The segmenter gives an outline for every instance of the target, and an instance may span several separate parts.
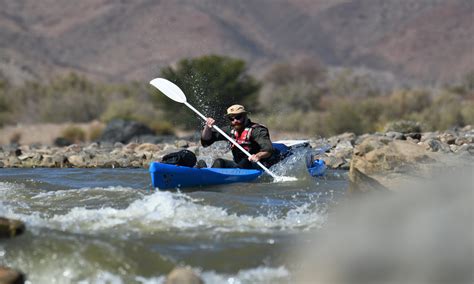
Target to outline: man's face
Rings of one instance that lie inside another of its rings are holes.
[[[237,115],[232,115],[228,116],[229,121],[231,122],[231,126],[237,130],[243,129],[244,124],[245,120],[245,114],[235,114]]]

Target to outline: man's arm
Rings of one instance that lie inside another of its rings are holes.
[[[259,128],[255,128],[252,132],[255,142],[258,143],[261,149],[258,153],[254,154],[249,157],[249,161],[255,162],[268,158],[272,155],[273,151],[273,146],[267,129],[263,127],[257,127]]]
[[[214,119],[209,117],[208,119],[207,117],[206,123],[202,131],[201,136],[201,142],[202,146],[207,147],[211,145],[214,141],[213,139],[213,135],[212,128],[215,122],[215,120]]]

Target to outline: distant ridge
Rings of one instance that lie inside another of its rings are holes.
[[[474,0],[363,0],[274,0],[236,1],[202,0],[159,1],[147,0],[124,1],[91,0],[71,1],[49,0],[40,1],[30,0],[14,1],[0,0],[0,72],[16,81],[44,78],[68,71],[74,71],[98,80],[109,81],[146,80],[157,76],[161,67],[174,63],[182,58],[213,54],[228,55],[246,60],[252,73],[259,75],[273,63],[292,60],[296,57],[307,56],[314,57],[328,65],[360,67],[395,73],[399,78],[411,78],[423,83],[446,82],[459,79],[474,68]]]

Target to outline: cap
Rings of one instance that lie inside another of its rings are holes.
[[[227,116],[232,115],[240,114],[243,113],[247,113],[247,112],[244,107],[244,106],[236,104],[231,106],[227,109]]]

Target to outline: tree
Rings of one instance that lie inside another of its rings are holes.
[[[171,81],[180,87],[186,95],[188,102],[199,110],[206,116],[210,116],[222,122],[223,116],[227,107],[233,104],[242,104],[251,110],[256,107],[257,99],[257,94],[260,88],[260,83],[255,79],[246,73],[246,63],[242,60],[216,55],[210,55],[197,58],[189,59],[184,59],[178,62],[176,67],[169,66],[162,69],[161,76]],[[170,100],[161,94],[154,97],[156,104],[168,114],[170,120],[177,124],[186,128],[194,128],[200,126],[199,121],[191,111],[184,106]]]

